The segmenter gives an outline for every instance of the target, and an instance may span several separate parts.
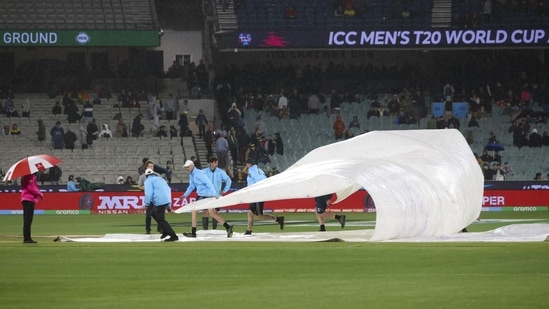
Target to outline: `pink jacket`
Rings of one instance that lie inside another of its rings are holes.
[[[35,175],[27,175],[22,177],[21,182],[21,189],[22,187],[21,196],[21,201],[30,201],[36,203],[37,203],[39,199],[43,196],[38,187],[37,183],[37,179]]]

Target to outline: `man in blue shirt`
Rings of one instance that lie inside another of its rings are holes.
[[[259,220],[273,220],[279,224],[281,231],[284,227],[284,216],[279,216],[265,215],[263,212],[264,202],[257,202],[255,203],[250,203],[247,215],[248,215],[248,222],[247,229],[244,235],[251,235],[254,221],[254,216],[257,216]],[[262,170],[257,167],[256,162],[252,159],[248,159],[246,162],[246,166],[248,173],[247,181],[247,185],[250,186],[262,180],[266,179],[266,175]]]
[[[217,167],[219,163],[217,156],[213,156],[208,159],[209,166],[203,170],[208,177],[212,182],[218,195],[216,196],[220,196],[223,194],[228,192],[231,187],[232,181],[226,172],[222,169]],[[215,208],[217,209],[205,210],[203,212],[202,223],[204,231],[208,229],[209,213],[218,212],[220,208]],[[212,228],[215,229],[217,228],[217,220],[212,217]],[[222,188],[224,181],[225,186]]]
[[[195,168],[193,161],[187,160],[184,165],[184,168],[189,172],[189,185],[181,199],[186,199],[195,189],[197,192],[197,200],[214,197],[219,199],[220,192],[216,190],[212,182],[202,169]],[[234,227],[230,225],[214,210],[209,210],[211,216],[225,227],[227,231],[227,237],[229,238],[233,236]],[[183,233],[184,236],[189,237],[196,238],[196,231],[198,211],[196,210],[192,212],[191,232],[187,232]]]
[[[148,168],[145,172],[147,178],[144,183],[145,195],[145,201],[144,203],[146,207],[153,207],[152,213],[152,217],[157,223],[159,229],[162,233],[161,239],[168,242],[180,240],[169,223],[165,220],[165,213],[166,209],[171,213],[171,189],[163,178],[159,177],[152,169]],[[166,239],[167,235],[170,237]]]
[[[74,177],[73,175],[69,175],[67,185],[67,191],[70,192],[75,192],[80,191],[79,187],[78,189],[74,181]]]

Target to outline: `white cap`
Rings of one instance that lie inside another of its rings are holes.
[[[124,181],[124,180],[123,176],[118,176],[117,180],[118,182],[123,181]]]
[[[154,170],[149,168],[147,168],[145,172],[145,176],[146,175],[154,174]]]
[[[194,165],[193,161],[189,160],[187,160],[183,166],[184,167],[188,167],[192,165]]]

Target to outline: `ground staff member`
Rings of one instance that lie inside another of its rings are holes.
[[[218,168],[218,158],[215,156],[213,156],[208,159],[209,167],[202,169],[211,181],[215,188],[218,197],[225,193],[227,193],[231,187],[232,181],[226,172],[222,169]],[[219,208],[215,208],[217,209],[204,210],[202,220],[203,229],[208,230],[209,213],[219,211]],[[217,228],[217,220],[212,218],[212,228],[215,229]],[[223,183],[226,183],[222,189]]]
[[[184,168],[189,172],[189,185],[181,199],[186,199],[195,189],[197,192],[197,200],[213,197],[218,198],[218,194],[212,182],[206,175],[204,171],[197,168],[195,168],[193,161],[187,160],[184,165]],[[210,212],[211,216],[225,227],[227,231],[227,237],[229,238],[233,236],[234,227],[228,224],[215,210]],[[199,211],[195,210],[192,213],[191,232],[187,232],[183,233],[184,236],[189,237],[196,238],[196,231],[198,212]]]
[[[277,216],[266,215],[263,213],[264,207],[264,202],[257,202],[255,203],[250,203],[247,215],[248,215],[248,222],[247,229],[244,235],[251,235],[254,222],[254,215],[258,217],[258,219],[263,220],[273,220],[280,225],[280,229],[284,229],[284,217],[282,216],[277,217]],[[246,162],[246,167],[248,172],[247,183],[248,186],[260,181],[266,179],[266,175],[262,170],[257,167],[256,162],[252,159],[248,159]]]
[[[146,169],[145,174],[147,178],[144,183],[145,189],[145,203],[146,207],[153,207],[152,214],[152,218],[157,222],[159,230],[162,232],[161,238],[168,242],[176,241],[179,239],[169,223],[165,220],[165,212],[167,208],[170,213],[171,211],[171,190],[166,181],[160,177],[151,169]],[[169,239],[165,239],[168,235]]]

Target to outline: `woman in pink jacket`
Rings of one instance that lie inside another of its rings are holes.
[[[22,177],[21,184],[22,191],[21,192],[21,198],[23,209],[23,221],[24,219],[23,229],[24,243],[38,243],[32,239],[31,234],[31,226],[32,224],[35,206],[39,199],[43,199],[43,195],[40,191],[37,184],[37,178],[35,174],[31,174]]]

